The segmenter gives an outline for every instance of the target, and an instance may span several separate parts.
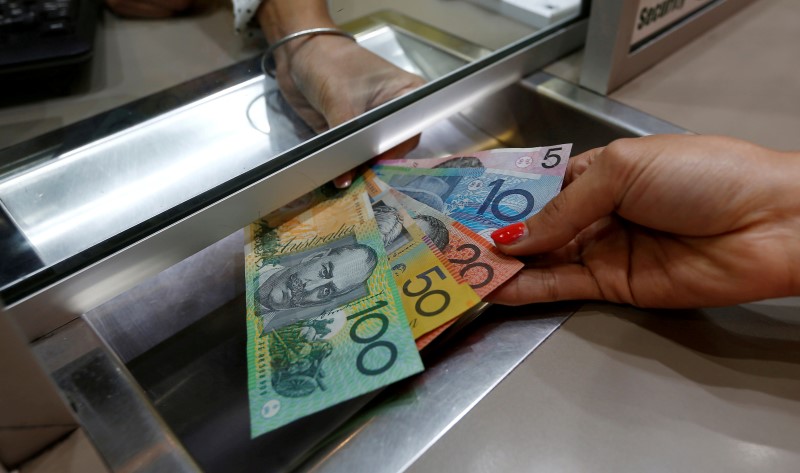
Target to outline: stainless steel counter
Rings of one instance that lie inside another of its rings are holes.
[[[577,311],[554,335],[408,470],[413,472],[574,471],[611,471],[796,472],[800,459],[800,298],[709,310],[673,311],[645,311],[605,304],[588,304]]]

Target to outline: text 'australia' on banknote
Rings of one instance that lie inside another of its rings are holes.
[[[382,183],[375,174],[367,169],[365,176],[367,189],[373,206],[373,211],[386,248],[388,257],[405,309],[413,335],[417,338],[455,318],[480,302],[480,298],[446,258],[432,240],[421,230],[416,222],[389,191],[389,187]],[[420,220],[420,224],[427,225],[426,221]]]
[[[376,225],[362,177],[356,180],[348,190],[321,202],[275,228],[259,220],[246,228],[246,272],[248,380],[252,437],[256,436],[333,405],[386,385],[422,370],[422,366],[387,259],[381,235]]]
[[[485,168],[481,167],[461,168],[442,167],[438,168],[413,168],[378,165],[373,168],[383,181],[403,193],[463,223],[489,242],[492,231],[509,224],[524,220],[537,212],[560,191],[564,174],[538,174],[525,168],[521,170]],[[561,145],[557,153],[560,162],[567,162],[570,145]],[[560,171],[564,171],[567,167],[561,166]]]

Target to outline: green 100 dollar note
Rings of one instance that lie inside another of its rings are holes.
[[[423,369],[387,259],[380,232],[377,227],[362,178],[355,181],[348,191],[321,202],[274,229],[260,220],[247,227],[245,254],[246,274],[248,381],[252,438],[300,418],[404,378]]]

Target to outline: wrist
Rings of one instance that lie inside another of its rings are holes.
[[[274,76],[293,77],[297,74],[305,76],[309,74],[317,75],[331,65],[335,65],[338,59],[348,55],[349,48],[359,48],[353,37],[346,34],[340,34],[340,30],[324,31],[315,32],[318,28],[300,31],[300,36],[290,35],[283,41],[279,41],[274,49],[270,48],[265,54],[272,57],[275,67]]]
[[[267,40],[271,44],[293,33],[311,28],[330,27],[336,27],[327,10],[326,2],[318,0],[264,0],[257,11],[257,17]]]
[[[335,28],[336,26],[328,12],[326,0],[265,0],[260,5],[257,15],[261,28],[269,44],[273,44],[294,33],[315,28]],[[289,41],[275,50],[272,54],[278,76],[287,71],[291,63],[291,59],[298,50],[311,41],[314,36],[304,36]]]

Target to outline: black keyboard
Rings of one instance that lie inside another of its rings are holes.
[[[37,70],[85,62],[92,56],[98,13],[98,0],[0,0],[0,75]]]

